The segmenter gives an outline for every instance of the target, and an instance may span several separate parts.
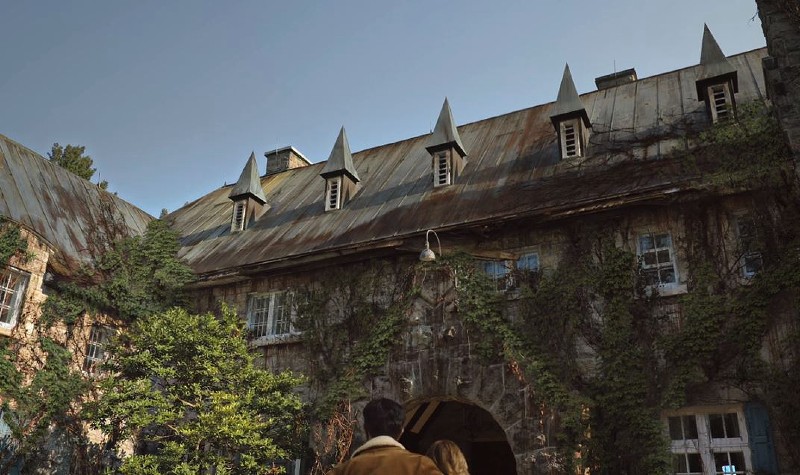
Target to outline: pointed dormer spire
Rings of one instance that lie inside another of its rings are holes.
[[[252,152],[236,184],[232,189],[229,198],[234,201],[239,198],[252,197],[261,204],[265,204],[266,200],[258,171],[258,166],[254,152]]]
[[[447,97],[444,102],[435,127],[426,143],[426,149],[432,157],[433,183],[435,188],[454,184],[466,164],[466,158],[467,153],[461,140]]]
[[[357,193],[359,186],[360,179],[354,166],[352,156],[344,127],[342,127],[327,162],[319,175],[326,181],[325,196],[325,211],[333,211],[339,209]]]
[[[566,64],[564,70],[556,101],[553,106],[550,118],[558,136],[561,159],[565,159],[586,156],[586,149],[588,142],[589,131],[591,124],[586,110],[577,92],[568,64]]]
[[[556,101],[553,107],[550,118],[558,130],[558,123],[563,119],[574,117],[580,117],[586,127],[591,127],[588,115],[577,91],[568,64],[566,64],[564,70]]]
[[[700,71],[696,82],[698,95],[698,99],[702,101],[706,99],[708,86],[715,83],[722,83],[730,81],[733,87],[733,93],[738,92],[738,79],[736,70],[727,59],[707,25],[704,23],[704,31],[702,40],[700,64]]]
[[[352,156],[344,127],[342,127],[325,166],[320,174],[323,178],[342,173],[346,174],[356,183],[361,181],[353,164]]]
[[[266,199],[261,183],[261,181],[258,171],[258,166],[254,152],[250,156],[237,182],[233,187],[228,197],[233,201],[233,206],[231,220],[231,232],[235,233],[243,231],[253,222],[261,216],[270,206],[265,205]]]
[[[433,154],[434,150],[454,147],[462,157],[467,155],[456,126],[450,106],[447,97],[444,102],[434,129],[426,144],[426,149]]]

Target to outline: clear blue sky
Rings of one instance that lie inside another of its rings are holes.
[[[341,125],[345,125],[353,152],[429,132],[436,119],[444,97],[448,96],[458,125],[555,100],[564,62],[569,62],[579,93],[594,90],[593,78],[633,66],[641,78],[698,63],[703,23],[708,24],[726,55],[761,47],[765,44],[754,0],[482,1],[269,1],[132,0],[128,1],[0,0],[0,132],[45,156],[53,143],[84,145],[111,190],[157,217],[162,208],[173,210],[238,177],[251,151],[256,151],[263,174],[267,150],[292,144],[314,162],[327,159]]]

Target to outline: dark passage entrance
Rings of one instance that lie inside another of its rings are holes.
[[[504,432],[489,412],[475,405],[453,401],[443,401],[434,400],[407,407],[405,429],[400,441],[407,449],[424,454],[433,442],[440,439],[449,439],[457,443],[465,455],[472,475],[517,475],[514,456],[508,443]]]

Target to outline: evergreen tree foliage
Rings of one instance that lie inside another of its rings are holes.
[[[85,150],[85,146],[74,146],[69,144],[64,147],[57,143],[54,143],[48,155],[49,160],[80,177],[90,181],[96,172],[96,168],[92,168],[93,162],[92,158],[88,155],[84,155]],[[104,180],[98,183],[99,187],[105,190],[108,186],[108,182]]]
[[[93,408],[95,426],[107,433],[113,446],[134,436],[140,444],[137,453],[123,460],[120,472],[127,474],[194,474],[198,473],[253,474],[277,473],[273,462],[292,458],[291,449],[296,449],[302,436],[300,423],[302,405],[299,396],[293,390],[301,381],[290,373],[273,374],[255,367],[245,339],[246,333],[242,322],[233,311],[223,309],[221,317],[210,314],[197,315],[176,308],[136,320],[129,330],[122,333],[110,350],[111,357],[106,364],[109,376],[101,385],[102,396]]]

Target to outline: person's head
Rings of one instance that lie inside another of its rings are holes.
[[[392,437],[398,439],[403,430],[404,412],[402,406],[398,403],[392,400],[385,398],[371,400],[363,409],[364,427],[367,436],[371,438],[383,435]]]
[[[445,475],[469,475],[466,459],[456,443],[450,440],[438,440],[431,445],[427,452],[427,456],[432,459],[439,469]]]

